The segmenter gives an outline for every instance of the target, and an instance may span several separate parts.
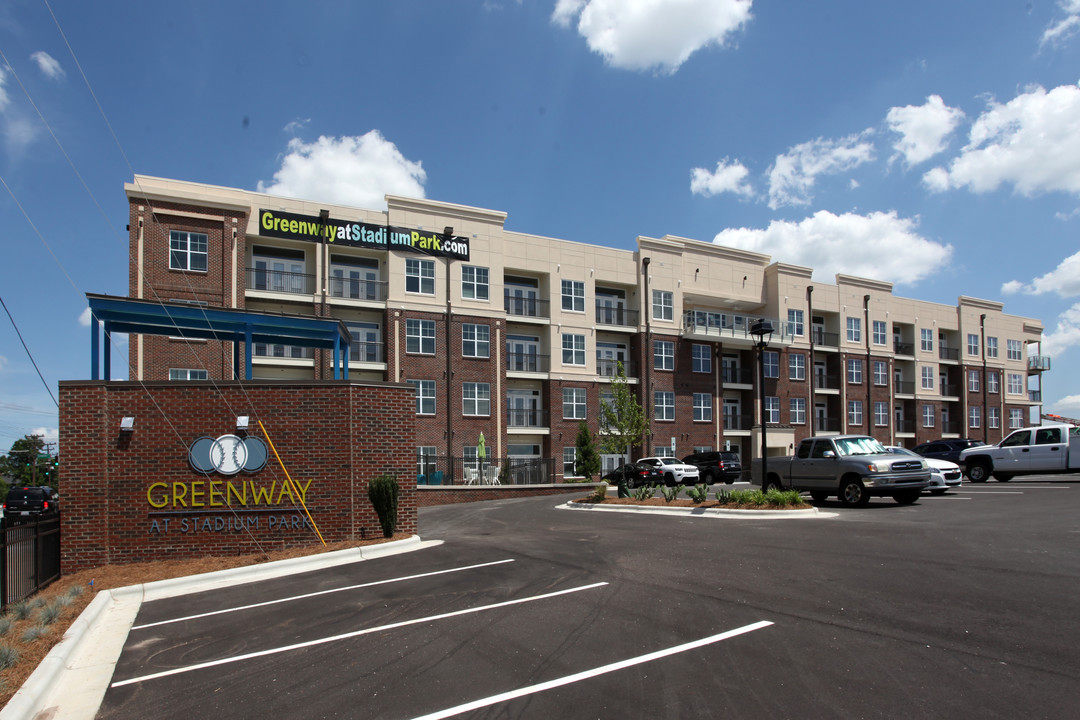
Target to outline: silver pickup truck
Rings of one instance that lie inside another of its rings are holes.
[[[751,468],[751,483],[765,488],[790,489],[808,492],[815,501],[820,502],[835,494],[845,506],[863,506],[874,496],[892,497],[897,503],[906,504],[915,502],[929,482],[930,471],[925,460],[890,453],[875,438],[859,435],[809,437],[800,442],[794,457],[769,457],[767,461],[767,476],[762,484],[760,459],[754,459]]]

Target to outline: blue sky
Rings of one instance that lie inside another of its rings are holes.
[[[377,207],[388,192],[507,211],[508,229],[631,249],[637,235],[676,235],[769,253],[777,260],[811,266],[822,282],[841,272],[894,281],[896,295],[954,304],[959,294],[1003,301],[1007,312],[1042,319],[1054,366],[1043,382],[1048,411],[1080,416],[1080,260],[1080,0],[771,3],[746,0],[490,0],[362,2],[205,2],[161,3],[10,0],[0,5],[0,207],[5,265],[0,292],[54,395],[59,380],[89,377],[89,334],[84,293],[127,294],[127,205],[122,186],[137,173]],[[0,452],[27,432],[57,437],[56,409],[6,315],[0,315]],[[114,364],[126,368],[126,348],[120,347]]]

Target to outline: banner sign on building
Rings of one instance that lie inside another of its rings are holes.
[[[406,250],[436,256],[469,260],[469,238],[464,236],[448,237],[441,233],[330,218],[324,222],[319,217],[266,209],[259,209],[258,236],[318,242],[323,241],[336,245],[381,250]]]

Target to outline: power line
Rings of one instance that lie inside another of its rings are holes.
[[[15,321],[0,295],[0,302],[8,316],[21,342],[24,349],[35,369],[38,375],[57,408],[60,407],[48,384],[45,380],[39,368],[33,355],[29,349]]]

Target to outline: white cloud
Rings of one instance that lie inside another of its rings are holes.
[[[891,107],[887,114],[886,121],[890,129],[901,136],[893,145],[897,153],[890,161],[903,157],[905,164],[910,167],[925,161],[944,150],[949,136],[965,116],[960,109],[947,107],[939,95],[929,95],[924,105],[916,106]]]
[[[42,436],[44,442],[49,443],[58,443],[59,437],[59,432],[58,428],[39,427],[33,429],[30,434],[33,435]]]
[[[1061,191],[1080,195],[1080,89],[1075,85],[1064,85],[1049,91],[1037,86],[1004,105],[991,101],[988,109],[973,123],[968,144],[947,168],[935,168],[924,175],[924,184],[933,191],[965,187],[976,193],[993,191],[1003,184],[1012,184],[1015,192],[1027,196],[1040,192]]]
[[[1019,292],[1030,295],[1042,295],[1048,293],[1054,293],[1063,298],[1068,298],[1080,296],[1080,251],[1064,259],[1058,267],[1026,284],[1015,280],[1005,283],[1002,287],[1002,293],[1011,294]]]
[[[1068,411],[1073,411],[1080,408],[1080,395],[1071,395],[1060,399],[1054,402],[1051,409],[1057,412]]]
[[[954,248],[927,240],[916,232],[917,219],[899,218],[895,211],[859,215],[848,213],[839,216],[823,210],[799,222],[774,221],[765,229],[740,228],[723,230],[715,236],[713,243],[771,255],[775,260],[814,268],[814,277],[831,282],[837,273],[889,281],[899,284],[914,283],[945,267]],[[911,257],[919,257],[919,262],[911,262]]]
[[[602,56],[608,64],[616,68],[641,71],[653,69],[672,74],[695,52],[710,45],[724,46],[730,37],[751,19],[751,0],[558,0],[551,21],[563,27],[569,27],[577,17],[577,30],[592,51]]]
[[[737,160],[729,164],[728,159],[724,159],[717,163],[716,172],[710,172],[704,168],[694,168],[691,172],[691,192],[707,197],[726,192],[731,192],[747,198],[753,197],[754,192],[752,187],[745,181],[750,171]]]
[[[1050,44],[1062,44],[1080,31],[1080,0],[1061,0],[1058,4],[1065,13],[1065,17],[1053,23],[1045,30],[1040,43],[1043,46]]]
[[[91,323],[91,311],[89,307],[86,307],[79,316],[78,321],[81,326],[85,327],[89,327]]]
[[[794,146],[787,153],[778,156],[769,171],[769,207],[775,209],[787,205],[808,205],[812,197],[811,191],[818,175],[836,174],[850,170],[874,158],[874,145],[864,139],[873,132],[869,130],[834,140],[821,138]]]
[[[1054,218],[1063,221],[1068,221],[1075,217],[1080,216],[1080,208],[1077,208],[1067,213],[1061,212],[1055,212]]]
[[[259,182],[256,189],[260,192],[304,199],[320,199],[342,204],[371,208],[386,208],[384,195],[392,194],[423,198],[426,175],[421,163],[407,160],[392,142],[386,141],[376,129],[362,136],[320,137],[314,143],[305,143],[297,138],[292,140],[272,183]]]
[[[4,111],[10,103],[10,99],[4,86],[6,85],[7,75],[3,69],[0,69],[0,112]]]
[[[309,124],[312,118],[305,118],[301,119],[299,118],[286,124],[283,129],[287,134],[295,134]]]
[[[1040,353],[1053,357],[1060,357],[1067,348],[1080,344],[1080,303],[1076,303],[1057,317],[1057,325],[1053,332],[1042,336]]]
[[[66,74],[59,62],[47,53],[43,51],[38,51],[30,54],[30,59],[36,62],[41,72],[51,79],[60,79],[64,78]]]

